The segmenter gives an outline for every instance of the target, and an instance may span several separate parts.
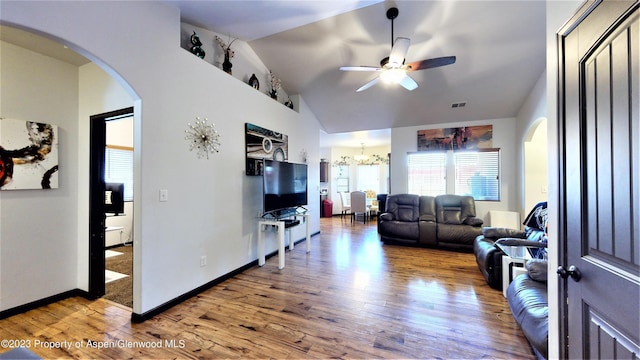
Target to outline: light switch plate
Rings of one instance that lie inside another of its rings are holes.
[[[168,200],[168,190],[166,189],[160,189],[159,194],[159,201],[162,202],[167,202]]]

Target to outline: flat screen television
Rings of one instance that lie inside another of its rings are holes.
[[[124,183],[105,183],[105,214],[111,214],[118,215],[124,213]]]
[[[307,205],[308,201],[307,170],[307,164],[298,164],[265,159],[263,166],[263,190],[264,194],[263,209],[265,214],[268,213],[278,215],[282,215],[291,211],[294,211],[297,207]]]

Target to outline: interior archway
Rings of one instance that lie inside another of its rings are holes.
[[[547,118],[536,119],[525,134],[524,145],[524,216],[537,203],[541,201],[547,201],[548,193],[548,175],[547,166],[548,162],[547,151]]]
[[[89,116],[125,107],[141,108],[139,97],[128,83],[112,69],[101,61],[85,51],[73,49],[60,39],[30,29],[1,25],[0,30],[0,40],[12,47],[21,48],[19,55],[28,60],[35,58],[48,58],[51,63],[66,63],[68,67],[78,68],[72,81],[78,96],[73,112],[77,113],[77,119],[66,118],[62,126],[68,135],[62,145],[67,149],[73,149],[74,154],[66,154],[64,171],[71,179],[58,197],[65,198],[71,191],[78,200],[72,208],[67,205],[55,211],[62,213],[77,214],[77,223],[74,240],[64,236],[69,242],[76,241],[76,245],[64,244],[62,246],[75,247],[75,254],[71,253],[62,261],[75,264],[77,276],[74,272],[72,281],[80,290],[89,291],[89,215],[89,147],[90,143],[89,126]],[[28,110],[23,105],[8,106],[8,111],[17,117],[38,120],[37,114],[53,104],[38,100],[37,106],[44,108],[39,110]],[[53,113],[50,120],[39,120],[57,123],[62,118]],[[46,84],[34,76],[32,84]],[[136,114],[132,122],[139,123],[140,117]],[[56,108],[68,106],[68,104],[55,104]],[[9,87],[13,85],[10,80],[4,86]],[[71,273],[58,276],[70,278]],[[31,197],[37,197],[41,194],[35,193]],[[75,184],[72,190],[69,184]],[[23,90],[13,89],[18,93]],[[134,109],[134,114],[140,112]],[[132,224],[131,228],[137,228]],[[11,54],[15,55],[12,49]]]

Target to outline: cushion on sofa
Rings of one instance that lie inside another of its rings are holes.
[[[419,196],[419,221],[428,221],[435,222],[436,220],[435,198],[431,196]]]
[[[381,221],[380,226],[380,231],[383,242],[387,240],[394,241],[404,241],[412,243],[416,243],[419,239],[419,222],[406,222],[393,220],[391,221]]]
[[[527,262],[525,266],[528,274],[530,278],[536,281],[543,282],[547,282],[548,265],[548,261],[541,259],[532,259]]]
[[[419,196],[412,194],[395,194],[387,196],[386,208],[387,206],[386,212],[392,214],[395,220],[405,222],[417,222],[419,217]]]
[[[440,195],[435,197],[436,218],[438,223],[456,225],[463,224],[467,218],[476,218],[475,200],[470,196],[448,195]]]
[[[460,215],[460,208],[454,208],[445,208],[444,209],[441,214],[442,214],[440,223],[447,224],[458,225],[462,223]]]

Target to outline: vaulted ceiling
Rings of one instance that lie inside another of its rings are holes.
[[[171,4],[180,7],[183,21],[247,41],[266,65],[281,78],[284,90],[290,94],[301,94],[327,133],[332,133],[500,118],[514,117],[545,68],[545,1],[386,1],[212,1],[166,0]],[[400,10],[394,22],[394,36],[411,38],[411,43],[406,58],[407,62],[443,56],[457,56],[456,64],[409,73],[419,86],[416,90],[408,91],[398,86],[386,86],[380,83],[362,92],[356,93],[356,89],[375,77],[376,73],[339,71],[340,66],[378,65],[381,59],[389,55],[391,47],[391,22],[386,16],[387,9],[394,6]],[[452,108],[452,103],[467,102],[465,107]]]
[[[180,8],[182,21],[247,41],[267,67],[281,78],[284,90],[289,94],[300,94],[321,123],[321,127],[341,145],[359,147],[363,140],[369,147],[388,140],[389,128],[514,117],[545,68],[545,1],[528,1],[510,0],[428,1],[288,0],[233,1],[229,0],[158,0]],[[417,89],[408,91],[398,86],[378,84],[362,92],[355,92],[359,87],[376,77],[376,72],[340,72],[340,66],[379,65],[381,59],[388,56],[392,45],[391,22],[385,15],[390,7],[397,7],[400,13],[394,21],[394,37],[406,37],[412,40],[406,58],[407,62],[445,56],[456,56],[455,64],[408,73],[419,84]],[[25,47],[33,46],[32,38],[23,39]],[[5,28],[2,33],[3,40],[12,34]],[[60,51],[59,46],[49,45],[49,51]],[[452,107],[452,103],[467,103],[464,107]],[[81,57],[69,61],[86,61]],[[341,133],[356,132],[348,136]]]

